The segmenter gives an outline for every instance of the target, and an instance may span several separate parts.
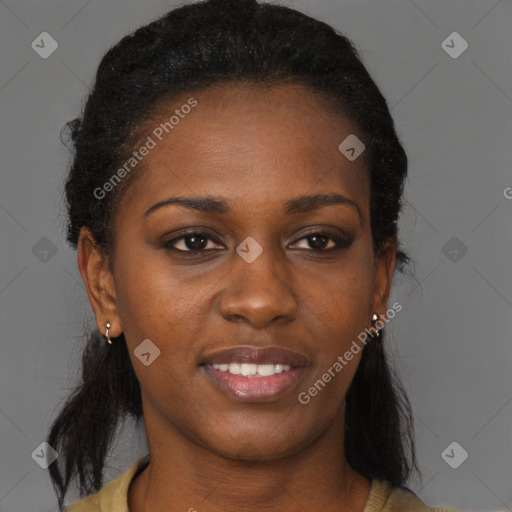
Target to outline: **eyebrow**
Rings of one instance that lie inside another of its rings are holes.
[[[332,193],[328,194],[321,194],[298,196],[285,201],[284,205],[286,214],[298,214],[310,212],[318,209],[324,206],[336,204],[341,204],[353,207],[357,211],[361,224],[363,217],[362,212],[358,204],[354,201],[338,193]],[[143,218],[148,216],[160,208],[171,205],[179,205],[183,207],[210,214],[228,214],[231,210],[229,203],[225,199],[208,196],[187,197],[181,196],[175,196],[164,199],[158,202],[145,211]]]

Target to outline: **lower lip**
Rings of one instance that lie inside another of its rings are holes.
[[[295,386],[306,367],[293,367],[289,370],[267,377],[246,377],[215,369],[211,366],[205,365],[202,367],[208,379],[220,389],[242,401],[255,402],[260,402],[271,401],[281,396]]]

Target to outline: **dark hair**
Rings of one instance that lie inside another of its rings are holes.
[[[100,201],[92,192],[104,184],[129,156],[142,134],[144,124],[167,100],[220,83],[246,82],[263,86],[284,83],[306,86],[326,99],[340,112],[353,121],[364,138],[366,160],[371,183],[370,208],[373,245],[377,254],[387,240],[397,240],[397,224],[407,167],[407,157],[397,135],[386,101],[363,65],[353,44],[345,37],[328,25],[284,6],[258,3],[254,0],[209,0],[179,7],[122,39],[105,54],[99,66],[92,91],[88,97],[81,117],[68,123],[74,155],[65,189],[69,219],[66,239],[76,250],[81,227],[88,227],[99,247],[110,259],[113,242],[113,217],[123,192],[137,173],[133,172]],[[47,441],[61,456],[48,469],[61,506],[71,481],[77,480],[81,495],[97,491],[103,486],[103,468],[118,422],[129,414],[138,420],[142,415],[140,387],[132,366],[123,333],[109,346],[96,331],[89,339],[83,358],[83,381],[73,393],[52,425]],[[394,487],[403,486],[417,465],[413,435],[413,420],[410,404],[398,379],[389,367],[384,349],[382,332],[380,341],[372,341],[364,349],[360,363],[346,396],[345,450],[349,464],[367,478],[384,480]],[[408,261],[407,255],[397,247],[397,267],[400,271]]]

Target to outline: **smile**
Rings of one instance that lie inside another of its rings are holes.
[[[199,366],[204,373],[209,383],[224,395],[234,397],[238,400],[249,402],[268,402],[277,400],[298,385],[299,380],[304,374],[310,364],[309,358],[304,354],[277,345],[265,346],[267,347],[247,346],[236,346],[215,351],[202,357]]]
[[[260,364],[238,363],[225,363],[221,364],[213,364],[212,367],[216,370],[223,372],[227,372],[233,375],[239,375],[250,378],[253,377],[267,377],[289,371],[292,366],[285,364]]]
[[[209,383],[224,395],[235,397],[238,401],[251,402],[271,402],[277,400],[298,386],[302,376],[304,375],[308,368],[281,364],[219,363],[210,365],[208,364],[200,366]]]

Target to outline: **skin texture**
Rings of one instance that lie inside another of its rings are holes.
[[[308,390],[365,329],[370,327],[373,312],[384,318],[394,270],[396,243],[392,239],[375,259],[370,228],[370,186],[364,154],[351,163],[337,148],[351,132],[362,138],[354,124],[332,111],[324,99],[299,86],[279,85],[268,88],[239,84],[220,85],[193,94],[199,104],[154,148],[134,172],[141,173],[128,188],[115,215],[115,239],[112,274],[86,227],[81,231],[78,256],[79,266],[101,333],[109,321],[111,338],[124,331],[134,368],[141,385],[145,424],[151,463],[132,484],[129,495],[130,512],[209,511],[363,511],[371,483],[350,468],[343,454],[344,398],[359,363],[361,351],[306,406],[297,400],[298,393]],[[244,403],[214,387],[198,365],[205,354],[239,345],[282,346],[307,356],[309,364],[297,386],[272,401]],[[144,218],[145,210],[170,196],[207,196],[222,197],[232,205],[229,214],[202,213],[176,205],[163,207]],[[337,192],[358,204],[361,217],[354,206],[336,203],[305,213],[285,214],[283,202],[295,196]],[[160,348],[161,354],[149,367],[142,364],[132,352],[147,337]],[[209,235],[197,256],[187,256],[191,240],[181,238],[183,231],[200,228]],[[350,246],[329,252],[336,242],[327,237],[323,245],[305,236],[312,230],[350,237]],[[250,235],[264,250],[250,265],[235,250]],[[191,96],[186,96],[160,109],[146,136]],[[162,245],[174,239],[173,249]]]

